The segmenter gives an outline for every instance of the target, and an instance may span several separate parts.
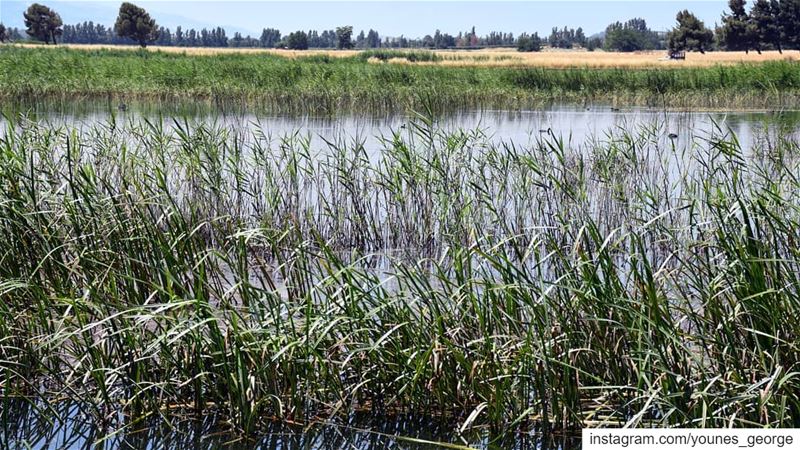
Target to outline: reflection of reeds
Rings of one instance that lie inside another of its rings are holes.
[[[119,404],[131,418],[160,414],[162,406],[177,405],[196,411],[214,409],[242,432],[253,432],[265,417],[298,418],[315,414],[334,415],[365,407],[379,413],[401,409],[441,414],[506,430],[537,424],[559,429],[593,424],[748,425],[793,426],[800,420],[799,378],[800,292],[798,144],[785,139],[764,148],[741,149],[733,136],[714,136],[686,149],[675,147],[656,126],[577,149],[550,135],[531,147],[490,143],[480,130],[444,133],[422,116],[401,133],[390,133],[377,154],[354,141],[331,142],[321,147],[299,134],[279,139],[184,121],[108,123],[81,131],[13,120],[0,141],[0,376],[4,394],[72,399],[87,405],[97,419],[111,419]]]
[[[421,108],[418,98],[435,97],[442,108],[457,109],[462,107],[531,108],[549,102],[600,102],[665,107],[756,107],[774,109],[798,107],[800,87],[800,73],[793,62],[775,62],[701,68],[657,68],[641,69],[580,67],[567,69],[554,69],[530,67],[449,67],[441,64],[455,61],[449,55],[422,51],[377,51],[353,57],[336,57],[320,54],[291,59],[267,54],[223,54],[212,56],[190,56],[168,53],[97,50],[92,52],[63,49],[24,49],[9,47],[0,53],[0,99],[66,101],[75,99],[154,100],[173,102],[190,99],[216,105],[234,104],[260,107],[277,112],[327,114],[343,110],[373,112]],[[486,57],[495,60],[507,55],[485,52]],[[423,64],[418,62],[425,59],[444,60]],[[386,63],[374,64],[375,59],[385,59]]]

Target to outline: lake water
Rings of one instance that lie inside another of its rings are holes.
[[[733,132],[744,148],[757,144],[763,144],[789,134],[796,136],[800,128],[800,111],[760,111],[704,112],[668,111],[640,108],[627,108],[617,109],[607,106],[580,107],[561,105],[540,110],[520,111],[478,110],[447,114],[436,119],[437,126],[446,131],[482,129],[493,141],[510,141],[518,145],[529,145],[552,135],[574,145],[606,140],[612,135],[617,136],[626,130],[635,132],[644,128],[655,129],[663,141],[683,145],[719,132]],[[91,104],[72,107],[7,107],[2,110],[6,114],[25,113],[30,120],[84,128],[113,119],[119,122],[144,119],[163,120],[168,127],[175,116],[193,123],[212,123],[240,130],[252,130],[277,138],[295,132],[317,139],[321,138],[327,140],[345,139],[362,141],[368,150],[376,148],[382,136],[390,136],[393,130],[402,132],[414,115],[394,115],[375,117],[351,115],[341,117],[287,116],[262,115],[249,112],[181,108],[171,113],[146,105],[121,111],[113,105]]]

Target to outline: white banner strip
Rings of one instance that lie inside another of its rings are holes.
[[[675,450],[724,450],[745,449],[768,450],[800,450],[800,429],[606,429],[584,429],[582,433],[582,450],[652,450],[656,449]]]

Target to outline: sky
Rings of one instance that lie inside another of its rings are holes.
[[[486,34],[491,31],[539,33],[546,36],[554,26],[575,28],[582,27],[588,36],[602,31],[610,23],[640,16],[646,20],[651,29],[665,31],[674,25],[675,15],[679,10],[688,9],[693,12],[710,27],[719,22],[721,14],[727,7],[727,0],[628,0],[606,1],[595,0],[485,1],[239,1],[184,1],[132,0],[137,4],[147,9],[159,24],[173,29],[178,25],[188,28],[222,26],[230,33],[237,31],[258,36],[263,28],[276,28],[285,34],[295,30],[330,29],[343,25],[353,25],[355,31],[375,29],[383,36],[421,37],[438,29],[453,34],[475,27],[478,34]],[[37,0],[59,12],[65,24],[87,21],[112,25],[121,1],[103,0],[82,1],[70,0]],[[22,13],[31,1],[0,0],[0,21],[8,26],[22,27]]]

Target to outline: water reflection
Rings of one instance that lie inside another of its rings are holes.
[[[580,447],[577,435],[546,436],[535,432],[503,435],[494,439],[486,429],[460,435],[456,434],[457,425],[434,418],[403,414],[387,417],[358,412],[342,420],[327,422],[315,422],[305,425],[275,421],[266,424],[256,436],[244,437],[231,432],[213,414],[199,418],[180,415],[168,418],[127,424],[124,416],[111,414],[109,423],[124,424],[103,426],[91,418],[98,413],[90,406],[83,407],[74,403],[63,403],[52,405],[5,400],[2,412],[3,420],[2,447],[10,449],[25,448],[57,450],[70,449],[162,449],[177,450],[200,449],[250,449],[277,450],[356,449],[360,450],[453,448],[504,449],[568,449]]]
[[[636,107],[619,109],[604,105],[585,107],[570,105],[552,105],[543,109],[520,111],[494,110],[471,110],[444,114],[437,118],[437,126],[446,131],[479,128],[487,133],[493,142],[512,141],[517,145],[530,145],[551,134],[575,145],[608,140],[614,134],[653,126],[659,129],[663,139],[685,145],[698,137],[704,137],[720,130],[734,132],[744,148],[765,144],[787,134],[796,135],[800,126],[800,111],[751,111],[705,112],[670,111]],[[72,103],[65,104],[3,105],[2,112],[6,115],[26,114],[29,119],[53,124],[89,127],[99,122],[136,120],[141,119],[157,120],[164,119],[168,126],[172,118],[178,117],[191,123],[212,123],[229,126],[238,130],[256,131],[275,138],[296,132],[330,141],[345,138],[360,142],[369,150],[379,147],[381,138],[390,135],[392,131],[401,131],[415,113],[372,116],[363,115],[321,116],[294,116],[261,114],[253,111],[224,108],[214,109],[201,105],[167,105],[155,103],[127,105],[123,111],[118,104],[110,102]]]

